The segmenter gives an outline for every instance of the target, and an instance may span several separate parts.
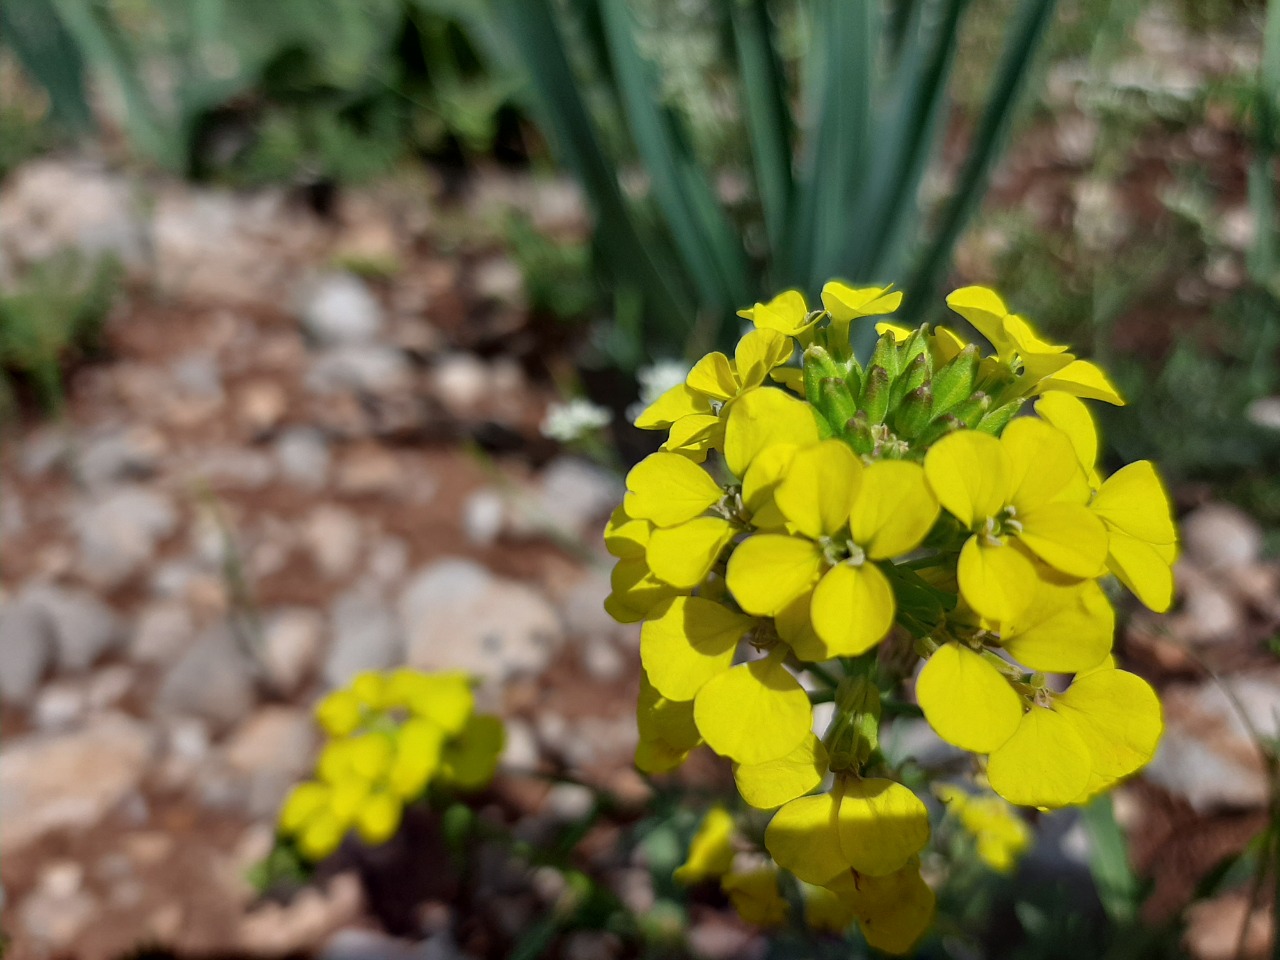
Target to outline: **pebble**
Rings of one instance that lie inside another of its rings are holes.
[[[275,444],[275,454],[282,476],[295,485],[312,489],[322,488],[327,480],[331,458],[328,445],[321,431],[310,428],[298,427],[283,431]]]
[[[305,295],[300,311],[302,324],[307,333],[320,345],[331,346],[364,343],[374,340],[381,330],[384,321],[382,308],[362,280],[350,273],[334,272],[320,277]]]
[[[65,730],[74,726],[85,712],[88,704],[85,689],[80,685],[64,682],[48,683],[40,692],[31,711],[36,728],[47,731]]]
[[[0,846],[9,857],[49,834],[61,830],[83,830],[93,826],[138,787],[154,748],[154,734],[148,726],[119,714],[109,713],[94,716],[82,730],[58,734],[38,733],[12,738],[6,745],[4,761],[0,768]]]
[[[46,890],[40,889],[32,893],[22,902],[19,912],[21,923],[29,937],[42,944],[44,949],[60,952],[70,947],[76,938],[99,914],[99,903],[85,891],[77,891],[65,896],[59,896]]]
[[[353,923],[362,911],[362,897],[360,881],[354,874],[344,873],[331,878],[323,888],[313,886],[305,887],[288,904],[266,903],[246,915],[240,920],[237,934],[238,946],[246,952],[255,955],[280,956],[306,950],[329,936],[336,930]]]
[[[507,506],[500,492],[485,488],[472,493],[465,502],[463,508],[463,527],[469,542],[477,546],[488,546],[496,542],[502,531],[506,521]]]
[[[73,518],[73,527],[79,543],[81,569],[90,582],[109,588],[120,585],[150,560],[157,543],[174,532],[177,522],[177,512],[171,500],[154,490],[136,485],[120,486],[81,506]]]
[[[564,783],[556,783],[550,788],[544,801],[545,810],[556,820],[566,823],[582,819],[590,812],[595,802],[595,796],[592,790],[582,784]]]
[[[1188,561],[1181,561],[1176,568],[1176,576],[1183,600],[1179,610],[1169,619],[1176,634],[1194,643],[1209,643],[1237,638],[1245,627],[1244,614],[1241,606],[1229,591],[1202,573]]]
[[[410,385],[412,372],[409,362],[401,351],[391,346],[370,343],[345,345],[326,349],[314,360],[306,378],[307,389],[319,394],[327,394],[349,389],[375,395],[391,393],[405,389]]]
[[[1181,536],[1185,555],[1207,570],[1218,571],[1252,564],[1257,561],[1262,549],[1263,538],[1261,529],[1251,517],[1238,508],[1228,504],[1211,503],[1200,507],[1188,514],[1181,523]]]
[[[0,697],[6,703],[22,706],[28,703],[36,693],[40,682],[55,661],[55,639],[52,623],[41,608],[25,600],[9,601],[0,607],[0,683]]]
[[[41,584],[28,587],[21,596],[40,610],[51,625],[59,668],[68,671],[84,670],[123,642],[125,635],[122,625],[112,610],[94,595],[84,590]]]
[[[277,691],[286,695],[296,694],[317,670],[324,643],[324,617],[317,611],[302,607],[281,609],[267,617],[263,637],[263,660],[268,679]]]
[[[167,447],[164,437],[152,428],[138,426],[125,428],[111,428],[90,439],[78,456],[76,466],[80,479],[91,489],[102,489],[119,482],[145,479],[153,474]]]
[[[316,744],[317,734],[309,712],[291,707],[269,706],[254,713],[230,735],[220,754],[235,782],[233,794],[237,806],[254,818],[269,819],[277,812],[291,786],[308,774]],[[208,773],[217,774],[216,766]]]
[[[519,673],[536,673],[544,669],[563,638],[563,629],[555,609],[538,592],[523,584],[499,578],[471,560],[443,559],[417,572],[400,595],[399,610],[407,641],[407,663],[419,669],[460,669],[497,685]]]
[[[129,652],[131,659],[140,663],[169,663],[181,653],[195,637],[196,631],[189,612],[184,604],[167,599],[151,603],[143,609],[138,618]]]
[[[339,578],[350,572],[357,562],[364,537],[359,518],[351,512],[331,504],[321,504],[314,508],[304,524],[303,538],[310,549],[311,556],[322,575],[331,579]]]
[[[431,371],[431,382],[436,396],[451,415],[464,418],[473,415],[490,390],[490,376],[488,368],[482,360],[468,353],[454,353],[442,357]]]
[[[234,725],[252,709],[256,699],[254,668],[227,625],[219,624],[204,631],[195,642],[166,673],[156,696],[157,707],[162,714],[192,716],[206,721],[215,730],[224,730]]]
[[[380,446],[364,446],[349,451],[342,459],[337,470],[336,487],[339,493],[354,496],[372,496],[393,497],[399,495],[406,489],[408,478],[405,470],[394,453]],[[415,493],[422,489],[428,489],[433,480],[414,476]]]
[[[1273,913],[1261,908],[1249,914],[1248,896],[1241,891],[1234,891],[1214,898],[1193,903],[1187,910],[1187,923],[1183,938],[1183,945],[1196,960],[1262,960],[1270,955],[1276,932],[1277,919]]]
[[[357,673],[366,670],[383,670],[399,664],[403,660],[404,646],[399,625],[385,603],[374,596],[358,590],[350,590],[335,599],[330,612],[331,646],[323,670],[324,680],[329,687],[341,686]]]
[[[528,723],[520,719],[511,719],[506,722],[506,734],[501,763],[504,768],[511,771],[524,772],[536,770],[539,762],[539,751],[536,738]]]
[[[621,501],[625,491],[621,479],[614,473],[575,457],[563,456],[551,461],[541,474],[532,507],[523,517],[524,532],[551,529],[594,541],[601,538],[605,521],[613,509]]]
[[[277,382],[270,380],[258,380],[245,384],[238,392],[236,404],[238,416],[251,435],[257,437],[268,434],[278,426],[288,409],[288,398],[283,387]]]

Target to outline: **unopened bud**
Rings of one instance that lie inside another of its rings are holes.
[[[930,384],[926,383],[906,394],[894,413],[894,427],[897,434],[909,440],[913,439],[928,426],[932,414],[933,396]]]
[[[936,372],[932,379],[935,413],[943,413],[951,411],[956,405],[971,395],[980,362],[979,352],[976,345],[970,344]]]
[[[883,366],[873,365],[868,368],[863,388],[860,406],[866,413],[870,423],[882,423],[888,410],[891,390],[891,378],[889,373]]]

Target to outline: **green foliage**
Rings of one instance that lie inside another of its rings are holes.
[[[107,258],[90,265],[77,255],[67,253],[34,266],[20,282],[0,291],[0,414],[13,405],[13,381],[26,382],[46,407],[53,410],[61,403],[61,368],[65,362],[94,345],[113,299],[119,277],[119,266]]]
[[[551,237],[539,232],[526,217],[514,217],[509,221],[506,238],[513,257],[523,274],[529,307],[534,313],[545,314],[564,320],[576,320],[585,316],[600,300],[600,291],[591,274],[591,253],[588,245],[576,240]]]
[[[13,0],[0,11],[0,43],[11,48],[33,79],[48,92],[55,117],[80,130],[92,122],[84,91],[87,72],[104,81],[132,147],[149,160],[174,171],[251,183],[285,178],[365,180],[417,151],[442,149],[455,140],[466,150],[490,149],[513,87],[510,77],[485,65],[503,61],[483,5],[446,0],[274,0],[181,0]]]
[[[940,153],[958,32],[971,5],[965,0],[889,4],[731,0],[689,6],[682,19],[669,6],[612,0],[495,0],[530,76],[533,104],[560,157],[582,181],[597,215],[600,263],[613,285],[642,295],[645,322],[634,334],[652,353],[703,349],[709,340],[728,341],[736,326],[732,311],[771,291],[794,285],[811,294],[831,275],[862,283],[909,277],[909,304],[923,300],[945,272],[956,238],[983,194],[987,177],[1054,6],[1053,0],[1018,0],[954,191],[927,224],[919,206],[924,173]],[[621,189],[619,174],[635,160],[647,176],[647,189],[636,196]],[[718,52],[706,61],[699,85],[684,80],[708,43]],[[710,137],[697,121],[708,114],[719,117],[726,134]],[[615,351],[615,361],[632,362],[645,352],[634,343]],[[626,133],[615,138],[612,117],[620,117]]]

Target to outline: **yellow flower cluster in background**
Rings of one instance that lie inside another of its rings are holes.
[[[1177,541],[1168,498],[1152,465],[1139,461],[1104,479],[1096,466],[1098,438],[1085,400],[1124,403],[1100,368],[1043,339],[992,290],[972,286],[951,293],[946,302],[989,342],[988,354],[946,326],[909,329],[882,318],[874,351],[864,367],[849,348],[852,323],[896,311],[902,296],[888,287],[856,289],[834,281],[823,287],[823,308],[812,310],[795,290],[741,312],[753,324],[730,357],[712,352],[638,417],[637,426],[668,432],[661,450],[634,466],[604,539],[616,562],[607,609],[618,621],[642,623],[638,766],[651,774],[671,770],[702,743],[732,762],[739,791],[750,806],[775,811],[764,840],[773,862],[820,891],[815,916],[857,918],[870,941],[903,952],[929,924],[934,899],[917,866],[931,829],[925,805],[887,769],[878,751],[881,694],[911,676],[876,665],[922,661],[914,692],[926,719],[943,740],[983,756],[991,788],[1009,803],[1049,808],[1082,803],[1148,762],[1163,728],[1159,702],[1150,687],[1110,658],[1115,615],[1101,580],[1113,576],[1155,611],[1170,607]],[[826,731],[815,731],[811,702],[816,678],[824,678],[836,712]],[[1011,859],[1015,845],[1007,836],[987,843],[993,859],[998,844]],[[1048,674],[1074,674],[1064,686]]]
[[[400,824],[405,805],[422,797],[432,782],[467,790],[481,789],[491,781],[504,743],[504,729],[498,717],[475,713],[470,679],[463,673],[427,673],[404,669],[386,673],[362,672],[346,687],[328,694],[316,707],[316,718],[328,737],[317,762],[315,778],[295,786],[279,812],[280,834],[295,839],[299,852],[313,862],[331,854],[353,829],[368,844],[380,844],[391,838]]]

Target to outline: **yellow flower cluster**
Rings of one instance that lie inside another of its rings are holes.
[[[278,824],[281,835],[294,838],[301,854],[312,862],[330,855],[353,828],[367,844],[380,844],[389,839],[399,826],[405,805],[423,796],[430,782],[438,782],[466,790],[480,789],[491,781],[504,743],[504,729],[498,717],[475,713],[470,680],[464,673],[425,673],[402,668],[386,674],[371,672],[359,673],[348,686],[328,694],[316,707],[316,719],[328,736],[317,763],[315,779],[295,785],[282,807]]]
[[[937,795],[946,803],[948,811],[974,840],[978,857],[992,869],[999,873],[1011,873],[1023,852],[1030,846],[1032,837],[1029,826],[1005,800],[989,794],[981,795],[970,794],[955,785],[942,785],[935,788]]]
[[[833,280],[822,291],[822,308],[812,310],[795,290],[741,313],[753,324],[730,357],[712,352],[638,417],[637,426],[668,431],[661,450],[634,466],[604,538],[616,562],[607,609],[620,622],[642,622],[638,766],[649,773],[671,770],[701,743],[733,762],[738,790],[751,806],[776,810],[765,843],[775,863],[845,904],[882,941],[908,945],[928,924],[934,899],[919,875],[917,855],[930,837],[927,809],[911,791],[888,776],[876,746],[882,687],[905,678],[876,669],[876,660],[923,659],[915,695],[928,722],[944,740],[986,757],[990,787],[1008,802],[1045,808],[1080,803],[1135,771],[1152,756],[1163,723],[1152,688],[1110,660],[1114,614],[1099,579],[1113,575],[1156,611],[1172,603],[1176,535],[1167,496],[1151,463],[1135,462],[1103,481],[1095,463],[1099,441],[1084,400],[1124,403],[1101,369],[1042,339],[991,290],[973,286],[952,292],[946,302],[992,345],[988,355],[945,326],[908,329],[881,318],[877,346],[864,367],[849,348],[851,323],[896,311],[902,296],[888,287],[856,289]],[[831,660],[843,666],[834,719],[821,737],[815,734],[811,698],[800,677],[831,676]],[[1048,673],[1076,675],[1064,690],[1049,681]]]

